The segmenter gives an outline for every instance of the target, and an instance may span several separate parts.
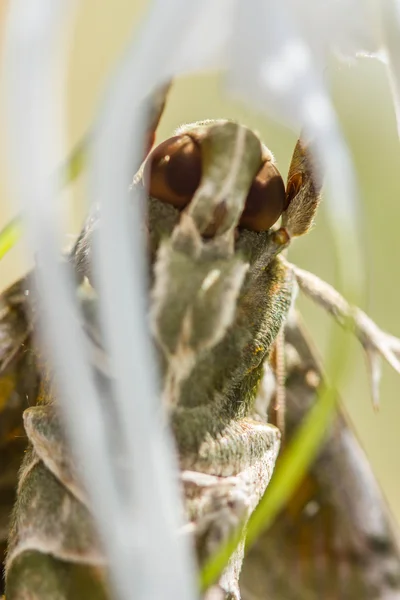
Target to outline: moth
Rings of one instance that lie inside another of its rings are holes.
[[[293,239],[308,232],[320,200],[321,183],[309,145],[301,140],[296,144],[286,187],[270,151],[251,130],[230,121],[204,121],[185,126],[147,155],[132,184],[147,190],[147,250],[149,258],[149,318],[163,384],[161,397],[174,435],[181,469],[187,519],[186,534],[192,536],[200,567],[242,522],[246,522],[267,487],[279,453],[280,430],[268,422],[269,403],[283,383],[273,355],[284,333],[288,438],[314,400],[323,374],[292,305],[297,284],[341,319],[353,313],[344,300],[289,263],[282,255]],[[86,498],[65,442],[51,371],[43,367],[32,336],[38,299],[27,310],[31,287],[25,279],[3,295],[6,307],[0,326],[3,333],[0,426],[5,430],[3,446],[12,458],[6,465],[10,475],[7,486],[0,483],[0,493],[15,503],[10,525],[5,572],[7,600],[26,598],[109,598],[106,567]],[[245,550],[242,540],[216,586],[206,593],[218,598],[356,598],[389,598],[400,592],[399,557],[392,529],[375,481],[345,420],[340,415],[309,475],[273,527],[245,558],[242,582],[239,578]],[[84,327],[97,328],[91,317],[97,310],[96,283],[92,276],[91,245],[102,214],[91,214],[69,257],[76,273]],[[356,331],[367,350],[398,352],[397,342],[376,328],[371,332],[368,318],[360,312],[353,317]],[[165,90],[154,97],[147,143],[149,149],[164,102]],[[21,447],[12,449],[23,423],[28,441],[16,488],[15,463],[21,459]],[[107,378],[98,364],[92,365],[99,377]],[[101,348],[101,331],[94,337]]]

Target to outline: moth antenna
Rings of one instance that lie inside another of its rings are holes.
[[[321,199],[322,178],[320,176],[319,167],[315,160],[311,145],[306,143],[299,139],[295,147],[289,170],[286,189],[286,209],[282,215],[282,225],[287,228],[291,236],[299,236],[308,232],[312,226],[315,214]]]

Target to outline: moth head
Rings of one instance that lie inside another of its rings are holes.
[[[209,172],[213,168],[210,164],[216,155],[218,127],[226,123],[230,126],[239,128],[235,124],[227,122],[206,122],[184,127],[174,136],[161,143],[148,155],[143,168],[143,182],[151,196],[171,205],[181,211],[187,209],[193,200],[201,185],[205,187],[211,184],[213,179]],[[284,182],[275,164],[273,156],[254,134],[246,129],[246,144],[252,145],[254,152],[254,159],[248,168],[253,169],[246,192],[245,200],[235,225],[248,230],[259,232],[268,230],[278,221],[287,205]],[[214,207],[213,219],[201,232],[204,238],[213,237],[218,231],[225,216],[226,208],[225,198],[222,193],[222,201]],[[221,164],[225,154],[221,145],[221,151],[216,157]],[[229,170],[222,167],[220,172],[229,174]],[[229,150],[227,149],[225,158],[229,159]],[[234,161],[234,155],[231,160],[231,165]]]

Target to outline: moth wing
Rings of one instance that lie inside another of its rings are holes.
[[[241,581],[243,600],[272,598],[276,600],[356,600],[400,600],[400,557],[396,530],[368,461],[344,413],[341,409],[315,462],[271,528],[263,534],[245,558]],[[317,397],[316,392],[323,373],[315,352],[297,313],[293,313],[286,326],[286,354],[288,366],[286,389],[287,404],[286,425],[288,439]]]
[[[3,292],[0,297],[0,563],[4,557],[10,514],[14,503],[19,469],[27,443],[22,418],[23,410],[36,401],[38,389],[38,375],[35,358],[31,349],[31,329],[28,313],[29,283],[27,278],[22,278]]]

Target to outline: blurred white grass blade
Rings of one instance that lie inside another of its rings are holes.
[[[146,20],[112,78],[94,134],[89,156],[91,199],[100,206],[101,222],[94,248],[95,274],[98,283],[103,330],[115,380],[115,402],[121,427],[121,439],[126,451],[125,486],[127,501],[124,507],[126,527],[126,545],[132,544],[139,533],[142,542],[141,555],[141,573],[136,573],[137,580],[132,590],[132,597],[174,599],[195,597],[194,567],[187,539],[177,535],[183,513],[176,486],[178,466],[172,459],[172,444],[163,430],[159,404],[160,392],[150,340],[147,312],[148,284],[146,274],[148,268],[144,242],[141,231],[144,215],[141,199],[129,193],[129,183],[142,159],[146,117],[142,101],[170,75],[173,56],[177,51],[184,31],[192,21],[201,3],[182,0],[153,2]]]
[[[400,4],[399,0],[381,0],[381,16],[383,41],[385,56],[388,68],[389,78],[393,96],[397,126],[398,135],[400,139]]]
[[[361,55],[378,56],[380,51],[379,18],[379,0],[298,0],[286,0],[291,22],[295,23],[299,35],[307,41],[315,66],[321,73],[326,67],[328,56],[333,52],[347,59]],[[196,18],[182,30],[183,39],[172,63],[173,70],[169,74],[208,68],[223,68],[229,63],[230,49],[239,40],[237,31],[233,27],[238,9],[249,12],[251,6],[237,0],[204,0],[196,10]],[[268,8],[269,0],[265,4],[268,20],[268,26],[273,29],[276,23],[273,10]],[[262,16],[252,9],[252,19]],[[251,28],[245,35],[252,35]]]
[[[295,22],[299,32],[308,42],[318,67],[325,68],[328,55],[333,51],[341,57],[346,59],[350,59],[360,55],[376,56],[379,51],[379,0],[317,0],[288,0],[287,5],[292,17]]]
[[[61,221],[57,199],[59,186],[54,177],[54,160],[64,152],[64,90],[65,62],[60,42],[65,32],[65,23],[71,9],[71,2],[57,0],[39,0],[27,3],[23,0],[14,0],[11,4],[7,21],[4,66],[8,133],[8,152],[13,179],[12,184],[24,210],[31,249],[35,252],[38,262],[37,282],[45,318],[43,322],[43,336],[50,350],[60,392],[60,405],[78,465],[81,465],[94,512],[109,560],[114,584],[121,600],[129,598],[137,575],[135,564],[128,564],[122,519],[120,514],[112,463],[108,450],[106,426],[85,353],[85,343],[79,323],[79,315],[73,299],[73,279],[60,264]]]
[[[308,40],[302,37],[293,17],[290,0],[253,0],[238,5],[235,26],[235,41],[231,53],[229,83],[234,92],[292,127],[303,128],[305,141],[312,141],[316,166],[320,164],[320,170],[323,174],[327,191],[327,207],[330,224],[333,230],[340,275],[340,284],[354,301],[364,288],[364,268],[360,235],[360,218],[358,202],[358,192],[351,160],[327,92],[323,84],[323,73],[318,69]]]
[[[173,73],[179,73],[208,68],[217,69],[225,67],[227,62],[227,55],[230,39],[233,33],[233,20],[238,0],[204,0],[198,4],[196,17],[181,32],[182,37],[177,51],[173,56],[170,67]]]

